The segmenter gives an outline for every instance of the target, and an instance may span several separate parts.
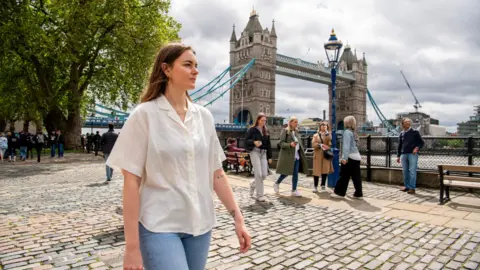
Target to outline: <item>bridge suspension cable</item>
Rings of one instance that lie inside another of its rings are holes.
[[[231,77],[230,80],[226,81],[218,86],[215,87],[211,89],[197,98],[193,99],[194,102],[197,102],[204,97],[214,92],[218,89],[224,86],[228,83],[230,83],[233,79],[233,81],[226,90],[222,92],[219,96],[212,101],[211,101],[206,104],[210,105],[217,100],[232,88],[235,86],[235,85],[246,73],[254,64],[255,62],[255,58],[254,58],[240,70]]]
[[[399,135],[399,133],[397,129],[393,127],[393,126],[383,114],[380,109],[379,107],[373,98],[368,88],[367,90],[367,94],[371,104],[375,111],[375,112],[382,123],[386,128],[387,126],[388,134],[388,135],[397,136]]]
[[[230,66],[226,69],[220,74],[215,78],[199,89],[194,91],[194,92],[190,94],[190,97],[192,97],[201,91],[214,82],[216,82],[209,88],[211,89],[215,87],[223,78],[230,70],[231,68]]]

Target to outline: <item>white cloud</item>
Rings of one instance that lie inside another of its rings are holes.
[[[182,24],[181,36],[184,42],[196,47],[201,72],[199,87],[214,78],[229,65],[229,40],[234,23],[237,37],[246,25],[253,5],[260,15],[262,27],[271,29],[271,23],[274,18],[278,39],[278,52],[287,55],[315,62],[325,59],[323,44],[328,38],[330,30],[334,27],[339,38],[356,49],[359,56],[365,51],[369,68],[369,87],[377,103],[386,117],[394,117],[396,113],[413,110],[414,100],[400,74],[400,70],[404,71],[422,106],[423,111],[440,120],[440,124],[450,127],[450,131],[455,131],[456,123],[467,120],[475,105],[480,104],[480,79],[478,75],[480,40],[478,33],[480,22],[480,2],[473,0],[458,1],[434,0],[415,1],[353,0],[307,0],[299,1],[279,0],[245,1],[223,0],[182,0],[172,2],[171,15]],[[328,108],[327,86],[276,76],[276,114],[287,117],[293,112],[300,118],[323,116],[321,111]],[[228,118],[228,94],[210,107],[219,123]],[[368,102],[367,113],[369,118],[378,124],[378,118]]]

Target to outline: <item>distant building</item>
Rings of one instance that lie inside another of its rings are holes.
[[[471,136],[480,135],[480,105],[476,105],[474,111],[474,115],[469,117],[470,119],[469,121],[458,123],[457,132],[459,136]]]
[[[421,112],[405,112],[403,113],[398,113],[395,119],[389,119],[390,123],[395,127],[399,127],[401,130],[401,122],[403,118],[408,118],[412,120],[412,127],[420,132],[424,136],[446,136],[447,132],[447,127],[439,125],[439,120],[432,118],[428,114]]]

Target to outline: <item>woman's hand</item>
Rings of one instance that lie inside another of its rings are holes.
[[[322,148],[323,150],[327,150],[331,148],[330,147],[324,144],[322,144]]]
[[[347,160],[343,160],[342,158],[341,163],[341,164],[345,165],[347,162]]]
[[[239,241],[240,247],[240,252],[243,253],[247,253],[251,246],[251,237],[243,221],[244,220],[240,221],[236,221],[235,224],[235,230]]]
[[[271,164],[272,163],[272,159],[268,159],[268,163]]]
[[[131,249],[130,248],[126,248],[125,250],[123,262],[123,269],[126,270],[144,270],[143,266],[141,253],[139,248],[135,248]]]
[[[291,142],[290,146],[291,144],[291,147],[296,147],[296,143],[295,142]]]
[[[254,141],[254,143],[256,147],[260,147],[262,144],[262,142],[260,141]]]

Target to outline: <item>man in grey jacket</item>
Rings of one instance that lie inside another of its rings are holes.
[[[101,142],[102,152],[103,152],[105,161],[107,161],[108,157],[111,152],[118,137],[118,134],[114,133],[114,127],[113,123],[109,123],[109,130],[105,133],[103,134],[101,138]],[[106,179],[107,183],[110,182],[113,174],[113,169],[106,165]]]

